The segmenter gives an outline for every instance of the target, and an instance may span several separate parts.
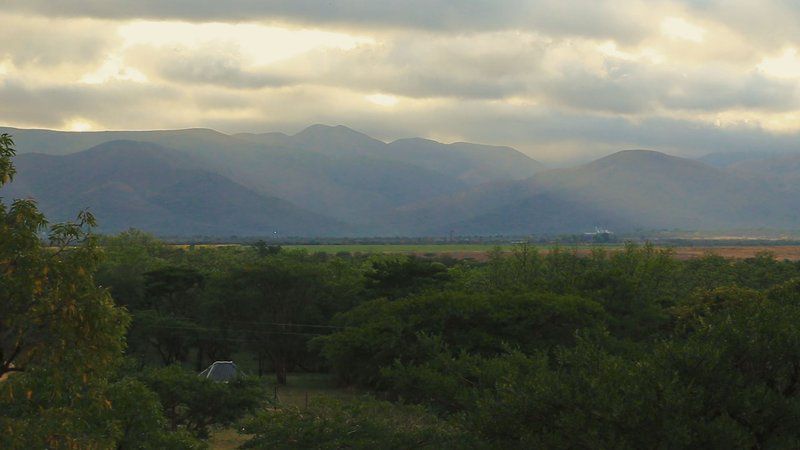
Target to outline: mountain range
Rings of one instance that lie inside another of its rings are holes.
[[[147,131],[79,132],[0,128],[0,133],[10,133],[16,142],[18,177],[0,191],[5,199],[33,197],[51,220],[69,220],[81,208],[90,208],[100,221],[100,231],[113,232],[133,227],[166,236],[395,236],[556,234],[588,231],[600,226],[617,231],[674,229],[695,230],[727,230],[747,228],[800,229],[800,153],[772,155],[710,155],[697,161],[645,150],[626,150],[571,168],[551,169],[512,148],[464,143],[445,144],[422,138],[402,139],[387,143],[342,126],[313,125],[294,135],[275,133],[229,135],[206,129]]]

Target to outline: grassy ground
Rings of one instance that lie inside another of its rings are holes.
[[[478,244],[404,245],[384,244],[348,245],[285,245],[286,249],[303,249],[311,253],[319,252],[335,254],[339,252],[366,253],[433,255],[447,255],[459,259],[469,258],[482,261],[487,259],[487,253],[497,246],[492,245]],[[676,258],[685,259],[700,257],[709,253],[728,258],[740,259],[753,257],[762,252],[772,253],[778,260],[785,260],[800,261],[800,245],[726,245],[724,246],[669,246],[673,251]],[[581,255],[588,255],[592,249],[600,248],[613,252],[624,248],[624,244],[571,244],[553,245],[548,244],[531,246],[544,253],[556,247],[569,252],[574,251]],[[514,249],[512,245],[499,246],[505,252],[510,252]]]
[[[311,404],[322,395],[345,400],[361,394],[358,390],[351,388],[339,388],[333,376],[326,374],[305,374],[290,374],[287,378],[287,385],[277,388],[277,400],[281,404],[304,408],[307,404]],[[227,428],[214,431],[208,441],[210,449],[221,450],[234,450],[247,441],[248,437],[239,434],[236,428]],[[272,388],[269,393],[272,399],[275,395],[274,378],[267,378]]]
[[[248,440],[247,436],[240,435],[235,428],[225,428],[227,429],[222,429],[212,432],[212,435],[208,441],[209,448],[215,450],[232,450],[238,448]]]
[[[300,407],[304,407],[307,403],[312,404],[316,398],[323,395],[344,400],[351,398],[360,394],[358,390],[351,388],[344,388],[338,387],[334,377],[328,374],[295,374],[288,377],[286,386],[280,386],[277,391],[278,401],[282,404]]]
[[[485,244],[372,244],[342,244],[340,245],[284,245],[283,248],[305,250],[311,253],[321,252],[324,253],[336,253],[340,252],[359,253],[434,253],[438,254],[452,252],[463,252],[467,251],[482,252],[486,252],[492,250],[496,246]],[[511,246],[506,245],[501,247],[505,250],[510,250]]]

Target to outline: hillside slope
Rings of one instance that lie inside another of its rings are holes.
[[[378,218],[395,208],[445,194],[454,193],[484,182],[523,179],[539,170],[540,164],[513,149],[460,143],[447,145],[420,139],[403,140],[388,144],[343,126],[314,125],[292,136],[278,133],[228,135],[207,129],[95,132],[78,133],[0,128],[0,132],[7,132],[13,135],[20,153],[70,154],[104,142],[121,139],[152,143],[181,151],[191,156],[206,170],[220,174],[261,194],[281,198],[312,211],[350,223],[374,224]]]
[[[203,163],[183,153],[152,144],[132,141],[111,141],[85,151],[63,156],[36,154],[20,154],[15,161],[20,175],[0,193],[6,199],[31,197],[37,199],[43,211],[54,220],[70,220],[79,209],[88,208],[98,217],[102,232],[112,232],[134,227],[161,234],[182,235],[272,235],[274,231],[282,235],[328,235],[346,232],[348,228],[340,222],[306,211],[284,200],[259,194],[219,174],[203,170]]]
[[[620,152],[578,167],[540,172],[526,181],[490,185],[401,208],[395,211],[394,222],[402,227],[414,223],[425,224],[416,231],[422,234],[454,232],[461,234],[511,234],[579,232],[602,226],[621,231],[632,231],[638,229],[728,229],[761,227],[776,228],[790,228],[800,226],[797,196],[789,195],[760,181],[747,179],[693,160],[675,157],[652,151],[633,150]]]
[[[276,231],[282,235],[404,235],[573,233],[606,227],[619,232],[656,229],[725,230],[749,228],[800,229],[800,157],[745,159],[720,168],[702,162],[644,150],[622,151],[570,169],[544,170],[535,161],[510,148],[461,143],[447,144],[416,138],[386,143],[343,126],[314,125],[294,135],[278,133],[228,135],[205,129],[82,133],[2,129],[13,134],[21,154],[17,158],[21,176],[2,195],[36,195],[46,212],[60,219],[69,218],[79,209],[91,205],[107,230],[115,230],[135,226],[162,234],[266,235]],[[76,150],[93,143],[99,144],[90,150]],[[39,148],[53,154],[32,153]],[[136,140],[109,140],[123,136]]]
[[[726,170],[741,177],[767,184],[775,189],[796,195],[800,195],[800,155],[795,154],[793,155],[787,155],[771,158],[741,161],[727,167]]]

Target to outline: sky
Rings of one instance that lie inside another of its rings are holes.
[[[384,140],[420,136],[447,142],[464,141],[512,146],[540,160],[554,164],[590,159],[623,149],[644,148],[690,157],[725,151],[800,151],[800,3],[792,0],[404,0],[270,0],[2,0],[0,10],[0,125],[80,131],[209,127],[226,133],[282,131],[292,134],[314,123],[342,124]]]

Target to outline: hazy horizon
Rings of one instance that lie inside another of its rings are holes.
[[[71,133],[98,133],[119,132],[123,133],[130,132],[134,133],[145,132],[176,132],[196,130],[206,130],[233,137],[240,135],[264,135],[277,133],[289,136],[295,136],[312,127],[321,126],[331,128],[343,127],[387,144],[410,139],[428,139],[435,142],[447,145],[464,143],[488,146],[508,147],[518,151],[535,160],[544,164],[544,168],[551,169],[565,168],[586,163],[622,152],[634,150],[651,151],[673,156],[684,157],[677,154],[655,148],[627,148],[609,149],[607,153],[599,153],[587,155],[577,155],[569,159],[560,159],[556,161],[540,160],[518,148],[490,142],[469,142],[461,140],[449,141],[442,141],[417,135],[402,136],[390,139],[376,137],[345,124],[333,123],[315,123],[290,130],[263,130],[243,131],[234,133],[206,127],[165,128],[143,129],[98,129],[77,131],[52,128],[27,127],[17,127],[0,123],[0,129],[14,129],[28,131],[47,131]],[[689,156],[690,159],[700,159],[710,155],[723,154],[728,152],[710,152],[694,156]],[[755,152],[753,156],[759,156]]]

